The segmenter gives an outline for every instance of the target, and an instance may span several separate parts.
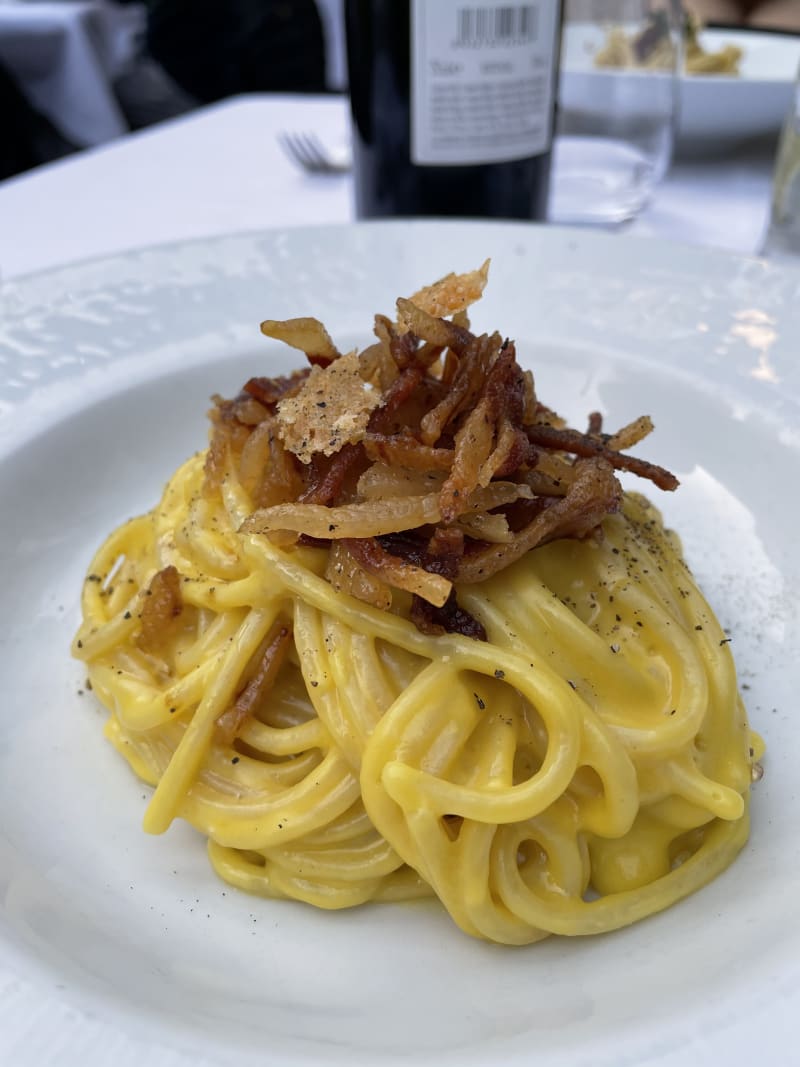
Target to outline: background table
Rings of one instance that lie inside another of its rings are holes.
[[[329,144],[348,139],[347,105],[344,97],[243,96],[189,114],[0,184],[0,276],[7,278],[70,261],[159,242],[264,227],[345,222],[353,218],[352,176],[325,177],[302,174],[281,152],[276,137],[282,129],[316,130]],[[774,144],[770,143],[713,160],[678,162],[645,212],[624,231],[637,236],[653,236],[753,253],[759,249],[767,214]]]

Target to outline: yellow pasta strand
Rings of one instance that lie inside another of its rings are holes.
[[[179,816],[207,835],[210,862],[223,879],[249,892],[333,908],[435,895],[464,932],[507,944],[528,944],[551,934],[579,935],[609,931],[658,911],[702,886],[730,864],[748,837],[748,788],[763,745],[749,730],[724,634],[681,559],[679,545],[644,498],[627,494],[623,513],[606,518],[602,541],[563,540],[538,548],[484,583],[459,589],[459,602],[484,626],[489,640],[424,635],[398,610],[384,612],[336,591],[326,582],[324,549],[281,549],[264,534],[239,531],[254,506],[231,464],[216,496],[202,493],[204,455],[194,456],[175,473],[157,509],[112,533],[91,563],[82,598],[83,621],[72,649],[85,662],[96,694],[110,713],[105,733],[139,776],[156,787],[143,825],[160,834]],[[291,647],[266,698],[247,711],[231,740],[218,722],[245,690],[273,627],[291,628]],[[140,638],[141,618],[154,574],[176,567],[183,608],[156,655]]]

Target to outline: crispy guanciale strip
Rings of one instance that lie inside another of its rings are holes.
[[[599,436],[602,434],[603,420],[603,415],[599,412],[595,411],[590,413],[588,417],[587,434],[591,436]]]
[[[427,541],[420,535],[400,533],[376,539],[376,543],[394,560],[400,559],[405,565],[448,580],[455,579],[465,547],[464,531],[456,527],[439,526]],[[444,633],[457,633],[479,640],[487,640],[484,628],[472,615],[458,604],[455,589],[451,588],[449,595],[443,604],[437,605],[428,594],[415,591],[413,596],[410,617],[421,632],[438,635]],[[392,579],[387,573],[387,581]]]
[[[349,477],[355,479],[366,464],[366,457],[361,445],[346,444],[340,451],[329,457],[318,454],[312,459],[308,485],[298,499],[302,503],[330,505],[339,494],[345,481]]]
[[[390,586],[416,594],[432,604],[441,607],[448,601],[452,588],[452,581],[438,574],[432,573],[389,552],[374,538],[350,539],[344,541],[347,549],[365,571],[374,575]]]
[[[257,508],[267,507],[289,499],[296,499],[303,489],[303,482],[299,466],[294,456],[283,448],[278,436],[273,416],[255,427],[242,449],[239,461],[239,476],[243,486],[247,490]]]
[[[453,449],[437,448],[421,444],[416,438],[409,434],[388,434],[368,433],[363,442],[364,450],[370,459],[406,469],[428,471],[449,471],[452,467],[454,455]]]
[[[463,554],[465,547],[465,536],[463,530],[455,526],[447,527],[440,526],[435,529],[428,542],[427,553],[440,564],[444,563],[445,568],[438,571],[448,577],[454,578],[457,574],[458,562]]]
[[[237,423],[243,426],[256,426],[269,417],[269,408],[243,390],[234,400],[225,400],[221,398],[215,397],[219,420],[229,423]]]
[[[440,521],[441,514],[436,493],[379,501],[358,502],[331,506],[290,502],[254,512],[242,525],[241,532],[258,534],[279,530],[291,530],[324,539],[357,538],[408,529]]]
[[[443,479],[443,472],[432,470],[428,471],[384,463],[377,461],[367,468],[359,478],[356,486],[358,497],[366,501],[425,494],[440,490]]]
[[[526,424],[545,424],[553,427],[562,428],[566,428],[566,420],[557,413],[537,399],[533,417],[526,418]]]
[[[472,540],[496,543],[510,543],[513,539],[513,534],[505,515],[497,513],[466,514],[458,517],[457,527]]]
[[[404,369],[384,394],[380,406],[373,411],[367,425],[367,433],[381,433],[390,434],[398,431],[400,427],[396,423],[398,413],[419,388],[424,376],[423,367],[411,366]]]
[[[504,442],[496,462],[492,458],[499,443],[499,423],[506,422],[512,431],[522,420],[525,404],[525,382],[523,374],[516,361],[514,345],[504,341],[498,354],[486,371],[477,402],[456,433],[453,467],[441,491],[442,514],[445,520],[451,522],[465,510],[464,502],[477,485],[488,485],[496,467],[503,461],[510,474],[517,468],[508,468],[507,461],[510,454],[510,441]],[[521,462],[527,459],[529,449],[519,449],[517,453]]]
[[[594,456],[602,457],[616,469],[628,471],[651,481],[660,489],[670,491],[675,490],[680,482],[670,471],[641,459],[617,452],[601,440],[571,429],[563,429],[544,424],[537,424],[525,428],[529,441],[534,445],[548,449],[565,451],[580,457],[586,458]]]
[[[230,444],[229,433],[222,427],[216,427],[212,432],[204,463],[204,471],[203,494],[210,496],[219,489],[227,467]],[[243,442],[247,439],[245,435]]]
[[[617,451],[626,450],[636,445],[653,431],[654,427],[650,416],[642,415],[613,434],[603,437],[608,448]]]
[[[503,416],[500,421],[495,449],[485,462],[479,473],[478,483],[486,486],[494,477],[505,478],[518,471],[521,466],[534,464],[537,450],[529,442],[522,426],[516,426]]]
[[[464,550],[464,533],[456,527],[438,527],[427,541],[420,535],[402,533],[368,541],[350,542],[351,550],[375,574],[381,574],[386,582],[412,591],[411,619],[422,632],[434,634],[457,633],[481,640],[487,639],[483,627],[471,614],[459,606],[452,585],[443,603],[438,603],[431,594],[434,583],[441,583],[442,592],[455,576]],[[406,575],[414,577],[403,586],[398,579]]]
[[[442,519],[438,493],[432,492],[329,506],[292,502],[257,510],[241,524],[240,533],[260,534],[283,530],[289,530],[328,540],[332,539],[369,537],[415,529],[422,526],[439,523]],[[495,509],[532,496],[531,490],[524,484],[498,481],[474,491],[469,498],[467,511],[474,514]]]
[[[289,376],[279,376],[271,378],[263,377],[253,377],[246,382],[243,388],[246,393],[267,407],[272,408],[283,398],[291,395],[300,389],[310,374],[310,367],[295,371]]]
[[[455,456],[452,468],[442,488],[440,495],[440,504],[444,521],[451,523],[467,509],[467,501],[470,493],[478,484],[480,470],[492,452],[494,439],[494,423],[487,412],[485,398],[472,411],[455,437]]]
[[[384,394],[398,376],[399,370],[386,345],[379,341],[362,350],[359,355],[360,362],[364,379],[373,383]]]
[[[393,556],[401,559],[411,565],[452,580],[457,574],[459,560],[464,552],[464,534],[456,527],[437,527],[431,537],[422,531],[410,531],[382,536],[377,539],[381,547]]]
[[[289,345],[304,352],[311,363],[324,367],[339,358],[339,352],[322,323],[313,317],[302,317],[285,320],[267,320],[261,323],[261,332],[268,337],[280,340]]]
[[[266,419],[254,429],[243,446],[239,462],[239,477],[243,487],[258,505],[257,494],[265,472],[269,470],[269,481],[273,481],[274,475],[271,460],[271,446],[274,433],[274,419]]]
[[[174,565],[170,565],[155,574],[151,580],[142,602],[141,621],[140,631],[136,640],[138,646],[142,651],[157,654],[161,651],[174,623],[182,613],[183,605],[180,587],[180,574]]]
[[[475,339],[473,334],[467,329],[450,320],[434,316],[408,300],[401,298],[397,300],[398,318],[401,326],[410,331],[413,336],[437,346],[442,349],[449,348],[460,355]]]
[[[526,526],[517,532],[511,543],[491,545],[463,557],[459,566],[458,581],[468,583],[484,581],[517,560],[534,547],[560,537],[583,537],[597,527],[604,517],[619,510],[622,498],[622,489],[610,465],[602,457],[578,460],[575,466],[576,478],[563,498],[550,498],[548,505]]]
[[[438,404],[424,415],[420,423],[420,440],[427,445],[435,445],[443,435],[445,428],[463,412],[471,410],[481,395],[489,368],[502,344],[499,334],[474,338],[461,355],[450,389]]]
[[[250,404],[260,410],[266,419],[269,410],[246,394],[228,401],[218,396],[213,396],[214,405],[207,413],[212,426],[211,438],[204,466],[204,493],[211,494],[217,490],[227,469],[230,453],[239,453],[247,441],[256,423],[239,418],[237,414],[242,413],[242,396],[247,402],[247,406],[244,410],[250,412]]]
[[[487,634],[482,624],[458,604],[455,589],[442,607],[436,607],[419,596],[413,596],[410,614],[411,619],[421,632],[434,635],[440,635],[444,633],[456,633],[481,641],[487,640]]]
[[[325,577],[336,591],[351,595],[362,601],[385,610],[390,608],[393,600],[391,587],[375,575],[365,570],[348,550],[346,541],[332,541],[329,547],[325,573]]]
[[[416,336],[412,333],[400,330],[388,317],[376,314],[374,331],[377,337],[388,347],[389,353],[398,369],[402,371],[413,364],[422,364],[418,357],[418,341]],[[437,357],[432,355],[431,362]]]
[[[275,623],[262,645],[263,651],[255,671],[248,683],[238,695],[232,705],[218,717],[216,724],[221,740],[226,744],[230,744],[239,732],[244,721],[254,713],[271,688],[284,661],[290,646],[291,627],[284,623]]]

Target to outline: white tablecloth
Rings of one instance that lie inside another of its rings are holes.
[[[0,4],[0,59],[16,78],[32,105],[48,117],[64,136],[79,146],[96,145],[125,133],[129,128],[112,88],[113,80],[126,66],[135,52],[138,35],[144,28],[145,10],[143,5],[120,6],[105,0],[65,3],[30,3],[14,2]]]
[[[83,258],[159,242],[254,228],[343,222],[354,218],[351,176],[328,177],[303,175],[282,155],[276,137],[282,129],[317,130],[329,143],[348,139],[347,104],[342,97],[244,96],[203,109],[0,184],[0,276],[9,277]],[[768,207],[772,162],[770,151],[676,164],[646,211],[626,231],[639,237],[653,236],[753,253],[760,247]]]

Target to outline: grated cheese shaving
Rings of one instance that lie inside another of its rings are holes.
[[[488,258],[478,270],[461,274],[451,273],[428,286],[421,289],[410,298],[411,302],[426,313],[436,317],[448,317],[465,310],[473,303],[479,300],[487,283],[490,262]],[[408,325],[403,323],[401,316],[401,325]]]
[[[314,366],[305,384],[295,396],[284,398],[277,406],[278,433],[286,448],[293,453],[304,463],[309,463],[316,452],[329,456],[337,452],[348,443],[356,443],[363,439],[371,413],[383,401],[382,392],[371,383],[363,380],[358,353],[352,352],[339,358],[324,368]]]

